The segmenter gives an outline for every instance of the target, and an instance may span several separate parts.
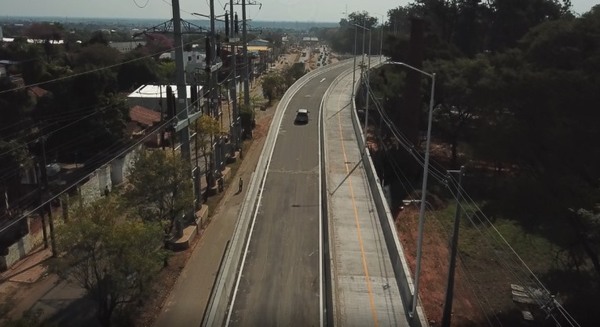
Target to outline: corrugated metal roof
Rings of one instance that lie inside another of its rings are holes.
[[[161,121],[161,115],[159,112],[146,108],[142,106],[136,105],[130,109],[130,113],[129,114],[132,121],[136,122],[148,127],[153,125]]]

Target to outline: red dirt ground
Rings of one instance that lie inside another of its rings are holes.
[[[444,300],[446,289],[446,283],[448,271],[449,247],[446,236],[441,231],[440,226],[433,221],[426,221],[425,230],[422,246],[422,253],[421,274],[419,288],[419,295],[424,307],[424,311],[431,326],[439,326],[441,321]],[[471,326],[475,323],[484,321],[485,317],[476,304],[471,301],[472,292],[468,287],[461,270],[456,268],[453,308],[453,314],[451,322],[451,326]],[[419,211],[417,207],[407,207],[396,216],[396,226],[400,240],[405,251],[406,258],[414,276],[416,256],[418,223]],[[457,267],[461,264],[457,258]]]

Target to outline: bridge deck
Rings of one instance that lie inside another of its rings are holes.
[[[336,86],[332,88],[323,105],[324,114],[323,118],[324,128],[329,207],[330,232],[329,230],[334,300],[334,314],[335,324],[341,326],[409,326],[406,313],[399,292],[378,217],[372,200],[368,181],[361,159],[361,154],[353,127],[351,98],[352,74],[348,74],[340,79]]]

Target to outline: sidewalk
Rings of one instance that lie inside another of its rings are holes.
[[[48,273],[46,263],[51,257],[51,249],[40,247],[8,270],[0,274],[0,296],[3,303],[1,323],[4,319],[11,319],[16,320],[22,318],[23,314],[30,310],[39,314],[40,321],[50,318],[56,313],[82,298],[84,290],[73,284],[65,281],[61,281],[57,275]],[[96,326],[94,320],[88,320],[93,317],[88,317],[83,320],[75,320],[81,322],[86,321],[90,327]]]
[[[155,327],[186,326],[199,326],[203,318],[226,246],[232,236],[241,206],[245,197],[246,187],[249,183],[261,153],[275,108],[275,107],[264,110],[256,110],[257,127],[253,132],[254,138],[251,147],[245,151],[243,159],[236,174],[232,176],[230,185],[213,214],[211,222],[203,233],[202,238],[196,243],[191,255],[164,304],[154,324]],[[262,91],[258,83],[254,83],[251,94],[260,95]],[[244,188],[239,193],[236,181],[241,178],[244,182]]]

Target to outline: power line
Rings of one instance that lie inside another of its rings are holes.
[[[530,283],[524,283],[524,279],[532,280],[544,290],[545,294],[551,294],[538,277],[525,262],[491,221],[482,211],[476,203],[461,185],[456,185],[456,191],[446,185],[464,211],[471,214],[467,214],[468,219],[492,249],[498,249],[490,243],[490,239],[496,240],[495,236],[487,237],[473,220],[472,217],[478,218],[481,224],[486,224],[491,227],[495,235],[499,236],[500,242],[507,246],[512,255],[508,257],[517,259],[512,261],[518,266],[524,266],[527,277],[518,276],[514,270],[515,265],[506,263],[507,258],[503,258],[495,251],[493,251],[498,258],[498,262],[504,266],[508,273],[512,275],[517,281],[526,285]],[[423,166],[420,155],[413,151],[413,146],[395,126],[391,121],[372,92],[368,83],[365,83],[367,88],[367,101],[372,98],[380,115],[382,120],[388,127],[396,141],[411,154],[417,161],[419,165]],[[558,308],[559,313],[573,326],[579,326],[570,314],[559,304],[554,304],[554,307]],[[432,176],[440,182],[448,183],[434,167]],[[540,299],[535,296],[531,296],[534,301],[542,308],[546,305]],[[471,203],[469,207],[464,206],[460,198],[464,199]],[[455,192],[460,192],[463,194],[459,198]],[[550,313],[555,322],[559,324],[555,317]],[[398,176],[396,172],[397,167],[393,167],[393,171]],[[393,166],[397,163],[392,159]],[[487,236],[491,235],[488,231]],[[469,210],[473,208],[477,210]]]

